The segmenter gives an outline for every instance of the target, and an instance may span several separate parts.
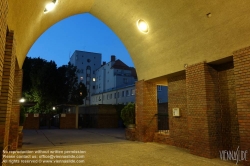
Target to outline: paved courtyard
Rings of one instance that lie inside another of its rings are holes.
[[[33,159],[39,161],[34,164],[6,164],[9,165],[44,165],[42,166],[51,165],[66,165],[62,163],[62,159],[53,157],[57,155],[66,156],[71,158],[62,158],[66,159],[70,162],[80,162],[80,164],[76,164],[68,163],[68,165],[105,166],[170,166],[226,166],[235,165],[235,163],[223,161],[219,159],[208,159],[190,154],[187,150],[171,146],[154,143],[146,143],[134,141],[129,141],[125,140],[123,129],[94,129],[72,130],[60,130],[55,129],[51,130],[24,130],[24,136],[22,152],[23,152],[22,157],[26,160],[24,155],[33,155],[36,153],[37,158]],[[48,164],[48,162],[54,162],[57,160],[58,163],[54,163]]]

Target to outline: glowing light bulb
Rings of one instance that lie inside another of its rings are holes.
[[[57,3],[57,0],[53,0],[53,1],[48,3],[45,7],[44,12],[45,13],[52,11],[55,7]]]
[[[139,30],[143,33],[148,33],[149,29],[149,27],[147,23],[143,20],[138,20],[137,22],[137,26]]]

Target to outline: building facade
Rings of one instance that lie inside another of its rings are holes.
[[[113,54],[111,57],[111,61],[107,63],[103,62],[102,66],[95,71],[96,76],[95,81],[95,89],[91,95],[91,105],[106,104],[122,104],[126,105],[130,102],[134,103],[135,101],[135,82],[137,81],[137,77],[136,73],[135,68],[127,66],[127,65],[120,60],[118,58],[116,61],[116,58]],[[158,103],[162,103],[167,102],[167,87],[165,86],[160,86],[160,84],[157,88]]]
[[[101,67],[101,55],[100,53],[96,53],[83,51],[76,50],[73,54],[70,59],[70,63],[77,67],[77,72],[78,82],[80,82],[84,83],[87,89],[87,96],[84,100],[83,106],[84,105],[90,105],[91,101],[91,94],[95,89],[95,70]]]

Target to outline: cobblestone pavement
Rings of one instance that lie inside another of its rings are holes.
[[[15,154],[20,163],[23,160],[32,160],[38,163],[32,164],[6,164],[11,166],[20,165],[32,165],[36,166],[40,165],[44,166],[51,165],[62,165],[75,166],[79,165],[94,166],[226,166],[235,165],[235,162],[229,162],[218,159],[208,159],[190,154],[187,150],[171,146],[154,143],[146,143],[134,141],[125,141],[124,130],[120,129],[94,129],[72,130],[57,130],[24,130],[24,134],[23,147],[20,154]],[[80,164],[74,164],[70,163],[66,164],[61,163],[63,159],[68,162],[83,162]],[[42,162],[58,162],[57,164],[53,163],[52,164]],[[65,158],[53,158],[56,156],[60,156]],[[17,155],[21,158],[20,160]]]

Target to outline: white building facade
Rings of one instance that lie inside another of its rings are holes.
[[[78,68],[77,69],[78,82],[81,82],[85,84],[88,93],[86,99],[85,97],[83,105],[90,105],[91,103],[91,94],[94,92],[95,88],[95,77],[96,79],[95,70],[96,70],[101,67],[101,55],[100,53],[96,53],[83,51],[76,50],[73,54],[70,59],[70,63]]]
[[[128,66],[120,60],[116,60],[116,56],[112,55],[109,63],[104,62],[101,66],[101,53],[96,53],[76,50],[73,54],[70,59],[70,63],[77,67],[77,71],[78,81],[83,83],[86,85],[88,94],[84,101],[85,106],[91,105],[106,104],[126,104],[135,102],[135,83],[137,79],[136,71],[134,67],[130,67]],[[166,86],[157,86],[157,99],[159,103],[163,103],[168,101],[167,96],[167,90],[168,90]]]
[[[135,68],[131,67],[130,67],[125,64],[120,60],[116,60],[116,58],[113,54],[111,57],[111,61],[107,63],[104,62],[102,66],[95,71],[96,75],[96,88],[92,96],[91,104],[93,105],[100,104],[126,104],[130,102],[134,102],[135,100],[135,87],[134,85],[137,80],[137,76],[135,70]]]

